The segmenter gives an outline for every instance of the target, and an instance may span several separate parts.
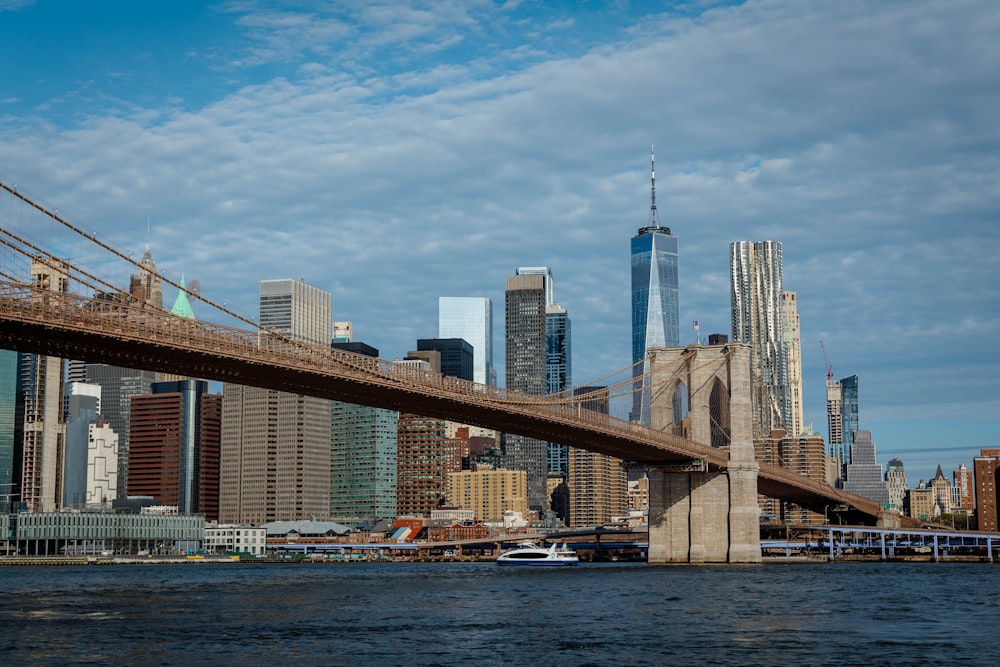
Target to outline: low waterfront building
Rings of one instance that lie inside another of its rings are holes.
[[[263,526],[268,544],[275,545],[293,543],[323,543],[336,541],[338,537],[346,535],[352,531],[349,527],[335,522],[327,521],[276,521],[268,523]]]
[[[447,542],[467,540],[482,539],[489,537],[490,532],[489,528],[482,523],[448,522],[443,522],[442,525],[432,525],[428,527],[427,534],[428,540],[432,542]]]
[[[267,528],[235,524],[220,524],[212,522],[205,525],[204,550],[210,553],[222,554],[226,553],[251,554],[255,556],[265,556],[267,541]]]
[[[200,515],[123,514],[108,512],[49,512],[45,513],[22,513],[9,516],[9,534],[13,534],[14,552],[23,555],[64,555],[137,554],[141,553],[167,555],[197,551],[202,548],[205,531],[204,517]]]

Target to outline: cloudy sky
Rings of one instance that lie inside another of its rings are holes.
[[[1000,446],[1000,122],[1000,5],[992,0],[756,0],[725,2],[415,0],[320,2],[176,2],[0,0],[0,179],[124,250],[140,253],[148,239],[158,266],[168,277],[198,279],[205,295],[255,316],[259,279],[299,277],[333,293],[335,319],[354,321],[356,336],[394,359],[436,332],[438,296],[488,296],[494,300],[498,367],[503,368],[502,328],[504,279],[518,266],[551,266],[556,296],[573,320],[573,381],[580,385],[630,363],[629,238],[649,220],[649,146],[656,146],[658,213],[680,242],[681,322],[700,321],[702,334],[729,331],[728,244],[741,239],[783,242],[785,288],[799,293],[807,421],[826,436],[824,344],[835,376],[860,375],[861,426],[872,430],[881,463],[899,455],[914,483],[941,463],[947,474],[983,447]],[[681,340],[692,343],[696,334],[686,325]]]

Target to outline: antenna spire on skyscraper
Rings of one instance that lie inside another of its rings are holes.
[[[655,152],[654,147],[651,143],[651,199],[650,226],[653,227],[658,227],[656,207],[655,178]]]

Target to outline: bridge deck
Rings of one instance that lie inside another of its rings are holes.
[[[568,445],[641,464],[658,465],[704,460],[710,469],[724,469],[729,463],[728,452],[584,408],[583,400],[554,403],[549,399],[464,381],[404,365],[322,347],[293,342],[279,336],[179,318],[162,310],[111,301],[97,301],[68,294],[38,290],[20,283],[0,282],[0,348],[142,369],[184,374],[188,376],[255,386],[437,417]],[[826,505],[845,504],[876,517],[882,509],[874,501],[849,494],[775,466],[761,464],[758,480],[760,494],[788,500],[821,512]]]

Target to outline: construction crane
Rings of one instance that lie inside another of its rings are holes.
[[[832,365],[828,362],[824,344],[822,340],[820,342],[821,348],[823,355],[824,361],[824,365],[826,370],[827,378],[827,382],[830,382],[833,376],[833,372]]]

